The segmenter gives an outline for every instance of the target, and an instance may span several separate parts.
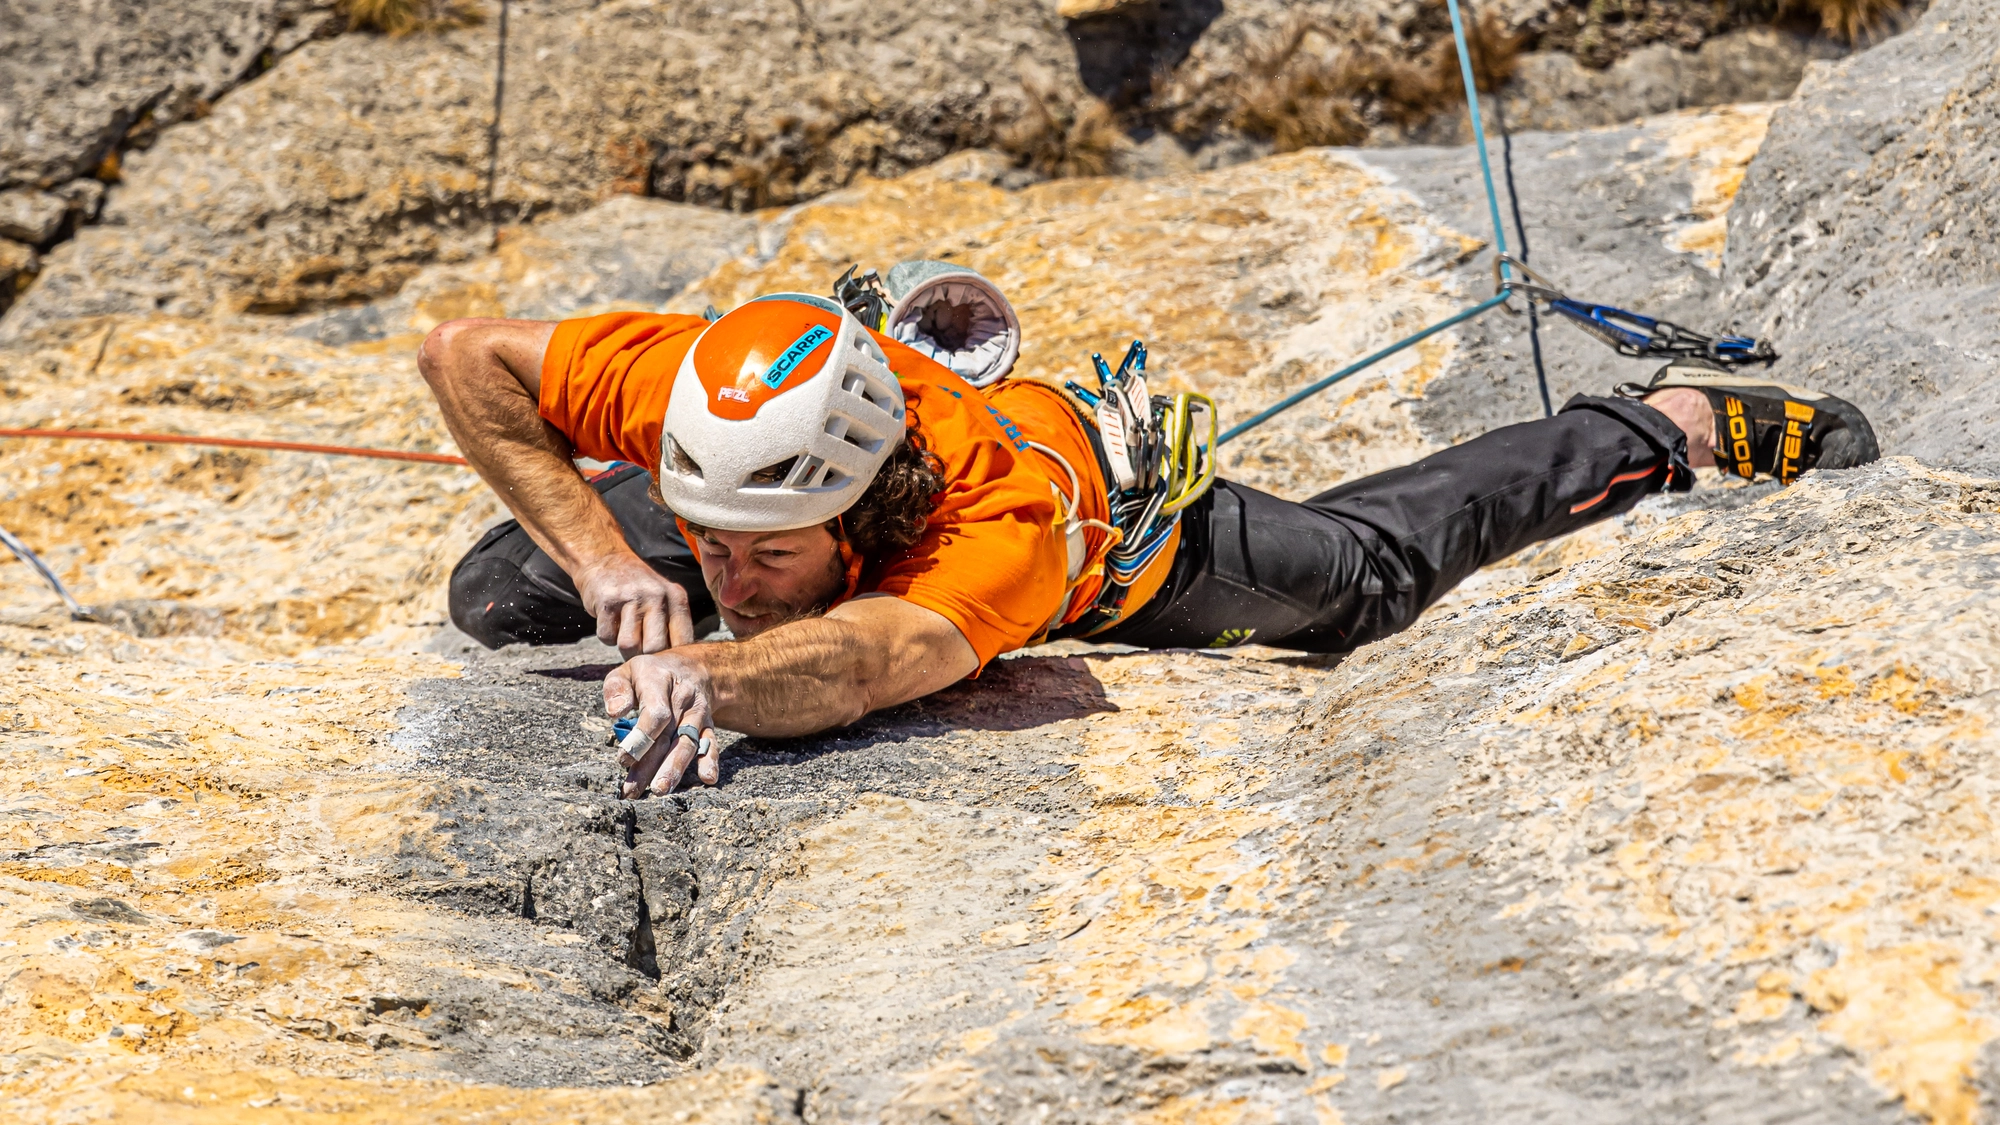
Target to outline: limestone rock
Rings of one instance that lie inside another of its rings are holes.
[[[1910,32],[1842,62],[1813,66],[1795,99],[1774,115],[1769,139],[1750,169],[1729,226],[1726,308],[1750,329],[1771,335],[1784,356],[1773,373],[1848,397],[1870,412],[1886,450],[1960,463],[1989,463],[2000,456],[2000,428],[1989,389],[2000,332],[1993,319],[1996,209],[2000,180],[1989,139],[2000,122],[2000,88],[1994,84],[1996,48],[2000,48],[2000,9],[1988,0],[1945,0],[1932,6]]]
[[[159,127],[188,117],[279,55],[332,25],[332,0],[184,0],[170,4],[141,0],[10,0],[0,37],[0,188],[20,184],[51,186],[86,175],[135,126]]]
[[[176,1120],[201,1107],[574,1121],[1166,1121],[1971,1120],[2000,1055],[1991,916],[1999,905],[1992,617],[2000,483],[1903,461],[1807,477],[1788,490],[1713,482],[1489,570],[1406,633],[1331,663],[1272,651],[1117,653],[1071,644],[996,662],[977,680],[814,740],[728,740],[723,787],[619,802],[598,681],[617,655],[595,644],[473,657],[436,632],[445,573],[501,506],[459,469],[251,451],[0,442],[0,517],[125,627],[67,621],[17,563],[0,562],[0,784],[8,798],[0,1036],[0,1097],[35,1114]],[[570,312],[625,302],[692,310],[782,285],[821,290],[844,265],[920,254],[973,263],[1012,291],[1031,337],[1021,374],[1055,380],[1130,333],[1153,344],[1160,387],[1211,390],[1232,418],[1482,293],[1484,204],[1470,151],[1300,152],[1223,170],[1007,187],[981,155],[749,217],[642,199],[544,169],[533,214],[480,215],[482,151],[413,133],[390,98],[318,98],[305,80],[248,87],[139,157],[102,233],[58,248],[66,277],[0,352],[0,421],[450,449],[410,358],[423,329],[447,315]],[[1544,176],[1528,199],[1538,247],[1581,292],[1711,311],[1713,224],[1751,205],[1731,195],[1766,115],[1755,108],[1519,142]],[[1294,495],[1419,454],[1453,431],[1419,409],[1472,402],[1523,375],[1522,342],[1486,328],[1445,336],[1306,405],[1230,456],[1229,472]],[[1937,135],[1888,196],[1844,195],[1827,217],[1868,256],[1889,257],[1905,197],[1943,214],[1925,167],[1983,186],[1975,118],[1986,87],[1925,56],[1962,93],[1894,131],[1858,108],[1826,182],[1869,181],[1868,152]],[[1816,214],[1803,204],[1790,236],[1758,242],[1788,317],[1811,319],[1858,297],[1815,287]],[[228,154],[261,116],[190,141],[240,98],[295,130],[335,105],[334,148]],[[479,121],[476,51],[424,47],[368,40],[395,61],[442,57],[431,89]],[[228,314],[248,277],[295,302],[377,297],[310,316]],[[643,6],[577,5],[531,18],[634,19]],[[1978,199],[1954,202],[1940,240],[1981,218]],[[1889,428],[1930,402],[1889,398],[1876,415]],[[335,43],[291,56],[308,77]],[[1950,278],[1940,259],[1904,288]]]
[[[68,181],[54,189],[54,193],[65,200],[71,210],[81,222],[91,222],[97,218],[106,190],[104,183],[95,179],[86,178]]]
[[[0,239],[0,292],[12,292],[17,277],[24,274],[32,274],[39,266],[39,258],[32,247],[6,239]]]
[[[466,259],[490,245],[494,224],[580,211],[612,195],[635,192],[738,206],[788,202],[842,185],[860,172],[899,173],[986,138],[1013,112],[1017,53],[1060,59],[1066,52],[1054,14],[1038,0],[999,0],[987,17],[965,24],[856,2],[812,7],[769,0],[749,5],[654,4],[517,6],[510,16],[510,53],[495,184],[486,183],[497,30],[494,24],[393,38],[357,34],[308,44],[216,106],[211,116],[166,130],[151,150],[131,155],[100,225],[56,251],[41,283],[7,317],[12,331],[83,313],[158,309],[183,316],[225,307],[283,311],[392,293],[426,264]]]
[[[737,209],[793,204],[870,176],[898,175],[959,150],[1000,145],[1015,155],[1054,152],[1057,166],[1178,169],[1178,152],[1137,152],[1093,100],[1127,106],[1151,90],[1155,74],[1178,69],[1194,86],[1240,71],[1298,18],[1396,40],[1409,13],[1382,0],[1357,7],[1260,1],[1224,6],[1184,0],[1128,6],[1067,25],[1047,0],[991,0],[961,21],[854,0],[803,6],[784,0],[718,6],[686,0],[601,4],[569,1],[513,7],[493,183],[486,182],[499,47],[497,22],[393,38],[359,33],[308,43],[214,104],[211,115],[164,128],[149,149],[129,153],[100,225],[52,252],[39,281],[0,324],[14,334],[80,314],[287,311],[363,303],[393,292],[427,265],[468,260],[492,245],[494,229],[583,210],[618,193]],[[1683,103],[1694,64],[1673,62],[1633,97],[1613,98],[1573,73],[1571,106],[1641,110]],[[259,28],[295,19],[281,45],[290,46],[320,9],[276,6],[243,17]],[[1261,147],[1222,136],[1191,169],[1248,158]],[[1777,89],[1779,75],[1711,90]],[[1538,0],[1508,14],[1532,22],[1549,9]]]
[[[0,192],[0,236],[32,245],[40,245],[54,236],[71,206],[63,197],[51,193],[33,190],[13,189]]]
[[[1632,52],[1604,69],[1589,69],[1564,52],[1535,52],[1521,57],[1518,73],[1501,95],[1507,124],[1511,129],[1562,132],[1607,125],[1688,107],[1774,101],[1791,96],[1809,62],[1837,54],[1833,44],[1824,38],[1806,38],[1767,27],[1726,33],[1704,41],[1690,52],[1668,43],[1654,43]]]
[[[759,223],[750,216],[622,194],[581,214],[506,230],[497,253],[463,263],[428,267],[389,300],[309,317],[289,332],[335,345],[428,329],[445,320],[469,315],[553,319],[619,308],[658,308],[727,259],[756,252]]]

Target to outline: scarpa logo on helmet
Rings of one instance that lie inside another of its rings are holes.
[[[822,344],[833,338],[833,332],[823,325],[815,324],[796,339],[770,366],[761,378],[769,388],[778,389],[803,360]]]

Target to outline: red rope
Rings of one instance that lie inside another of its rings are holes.
[[[22,429],[0,428],[0,438],[42,438],[96,440],[216,446],[317,453],[464,466],[469,464],[463,457],[452,455],[369,448],[249,439],[189,436],[174,434],[56,429]]]

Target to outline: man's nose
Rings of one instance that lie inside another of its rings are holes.
[[[748,568],[732,560],[723,564],[720,587],[717,593],[717,600],[724,606],[733,610],[753,599],[758,591],[757,584],[748,572]]]

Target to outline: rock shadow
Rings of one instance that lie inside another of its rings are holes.
[[[1005,658],[991,663],[977,679],[966,680],[924,698],[864,717],[850,726],[813,736],[787,739],[743,737],[729,748],[730,756],[750,756],[755,765],[803,763],[829,755],[948,735],[954,732],[1019,733],[1092,714],[1117,711],[1083,656]],[[725,758],[724,785],[742,766],[732,767]]]
[[[1067,23],[1083,86],[1093,95],[1121,109],[1149,95],[1154,74],[1172,70],[1189,55],[1193,45],[1224,10],[1222,0],[1146,0],[1105,13],[1080,17]]]

